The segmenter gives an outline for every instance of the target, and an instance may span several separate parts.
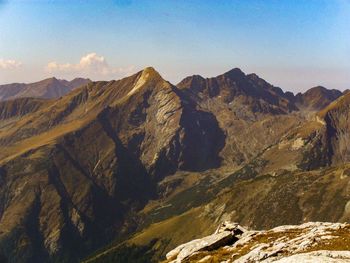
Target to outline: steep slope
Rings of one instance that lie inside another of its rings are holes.
[[[349,130],[348,123],[349,101],[347,95],[340,98],[318,113],[311,113],[305,118],[303,112],[293,111],[289,113],[283,110],[273,111],[256,111],[252,105],[241,101],[255,101],[254,97],[243,95],[232,96],[232,105],[222,100],[223,89],[232,90],[234,86],[225,85],[217,86],[214,80],[194,76],[185,80],[178,85],[188,100],[195,103],[196,107],[212,113],[217,119],[220,127],[225,133],[225,145],[220,154],[223,159],[220,169],[212,170],[198,174],[180,173],[167,177],[158,184],[158,190],[163,193],[163,198],[157,202],[149,203],[142,212],[138,232],[123,243],[117,242],[104,251],[89,258],[86,262],[119,262],[118,258],[135,253],[136,257],[140,257],[139,251],[143,251],[142,255],[147,255],[149,261],[163,259],[167,252],[180,244],[210,233],[220,221],[231,220],[256,229],[264,229],[286,224],[298,224],[310,221],[347,222],[349,218],[349,164],[346,158],[349,147],[346,142]],[[232,173],[239,162],[228,162],[242,157],[241,168]],[[231,149],[245,147],[247,155]],[[286,98],[293,104],[292,96],[282,93],[282,99]],[[255,142],[262,138],[261,144]]]
[[[63,80],[59,80],[55,78],[50,78],[38,82],[29,84],[17,83],[2,85],[0,85],[0,101],[13,99],[18,98],[26,97],[47,98],[57,98],[62,96],[66,94],[76,88],[86,84],[90,82],[90,79],[77,78],[70,81]]]
[[[350,147],[349,140],[350,133],[349,118],[350,95],[346,94],[334,101],[322,110],[309,117],[307,121],[303,122],[300,126],[290,131],[282,138],[280,143],[265,153],[263,158],[268,159],[274,159],[276,164],[274,166],[279,166],[285,169],[289,166],[295,169],[311,170],[318,169],[323,167],[343,165],[349,162],[349,151]],[[283,161],[280,157],[284,159],[284,167],[280,161]],[[270,164],[270,169],[274,167]]]
[[[212,113],[217,119],[221,128],[225,133],[226,137],[225,145],[220,154],[223,160],[224,165],[231,167],[237,167],[252,158],[271,145],[276,143],[285,132],[299,124],[302,117],[297,115],[296,110],[298,109],[288,99],[290,95],[285,93],[280,89],[273,86],[254,74],[246,75],[240,70],[236,68],[221,75],[213,78],[204,78],[198,75],[186,78],[177,85],[190,100],[195,102],[199,108]]]
[[[197,75],[185,78],[177,86],[182,90],[184,90],[191,94],[194,99],[198,101],[206,101],[210,98],[219,98],[221,102],[233,105],[240,103],[243,109],[244,105],[247,111],[261,113],[273,113],[275,114],[288,113],[296,109],[294,105],[288,101],[288,94],[286,94],[279,88],[273,86],[257,76],[256,74],[245,75],[240,69],[236,68],[214,78],[206,79]]]
[[[229,220],[256,229],[265,229],[288,224],[299,224],[311,221],[348,222],[350,217],[349,202],[349,165],[337,168],[331,168],[308,172],[287,172],[276,174],[258,174],[259,166],[251,164],[218,183],[212,179],[210,184],[203,181],[188,190],[178,193],[147,212],[148,224],[126,242],[122,244],[118,243],[90,258],[87,262],[119,262],[118,257],[131,254],[141,248],[149,254],[154,262],[165,258],[166,253],[183,243],[213,233],[220,222]]]
[[[326,142],[329,149],[329,159],[332,164],[341,164],[346,163],[350,161],[350,94],[348,93],[331,104],[318,114],[320,118],[323,118],[325,123],[327,140]]]
[[[47,105],[50,103],[47,101],[42,99],[30,98],[22,98],[13,100],[10,101],[0,102],[0,114],[1,112],[0,119],[3,120],[10,119],[14,117],[20,117],[29,113],[32,113],[38,110],[45,105]]]
[[[0,207],[0,253],[9,258],[10,262],[27,262],[42,261],[75,262],[80,257],[92,249],[104,244],[116,236],[133,229],[133,215],[144,206],[149,199],[156,197],[156,182],[177,169],[194,170],[208,169],[220,165],[220,159],[217,155],[223,144],[224,134],[220,129],[214,116],[196,109],[193,104],[185,102],[180,91],[166,81],[152,68],[148,68],[132,76],[118,81],[91,83],[72,92],[62,98],[50,101],[38,102],[36,107],[25,105],[35,101],[20,99],[4,102],[3,107],[4,111],[2,123],[7,123],[0,129],[0,144],[3,150],[0,156],[1,168]]]
[[[262,172],[274,172],[276,169],[293,171],[296,170],[312,170],[319,169],[323,167],[343,165],[349,162],[349,150],[350,146],[348,141],[350,129],[349,122],[349,110],[350,100],[349,94],[346,94],[331,103],[321,111],[311,114],[296,127],[290,130],[282,136],[277,144],[270,147],[259,157],[270,161],[264,168]]]

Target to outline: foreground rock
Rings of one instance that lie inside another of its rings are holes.
[[[194,240],[187,243],[179,246],[173,250],[166,255],[167,259],[175,259],[174,262],[180,262],[186,259],[192,255],[200,251],[210,251],[215,250],[227,245],[232,244],[237,241],[242,234],[247,231],[243,228],[238,225],[233,223],[225,222],[218,228],[214,234],[203,238]]]
[[[350,262],[350,251],[317,251],[313,252],[305,253],[298,254],[283,258],[274,262],[279,263],[290,263],[309,262],[317,262],[330,263],[337,262],[339,263]]]
[[[249,231],[234,223],[225,222],[220,226],[216,232],[212,235],[183,244],[171,251],[166,256],[168,262],[236,262],[238,263],[251,262],[350,262],[350,224],[313,222],[307,223],[301,225],[281,226],[265,231]]]

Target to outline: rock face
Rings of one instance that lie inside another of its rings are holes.
[[[76,88],[86,84],[90,82],[90,79],[77,78],[70,81],[63,80],[59,80],[55,78],[50,78],[35,83],[25,84],[21,83],[17,83],[2,85],[0,85],[0,101],[8,100],[12,100],[18,98],[28,97],[43,98],[57,98],[62,96],[66,94]]]
[[[349,113],[350,105],[350,94],[346,94],[334,101],[315,115],[315,120],[312,125],[311,122],[307,123],[303,128],[304,130],[309,129],[313,126],[313,132],[308,134],[307,138],[305,138],[308,143],[304,143],[303,148],[304,163],[302,164],[303,168],[312,169],[328,166],[333,166],[344,165],[350,161],[350,127],[349,123],[350,117]]]
[[[181,89],[192,95],[193,99],[203,102],[208,101],[209,98],[215,98],[226,104],[237,104],[238,100],[241,104],[245,104],[252,112],[279,113],[287,113],[297,109],[288,99],[288,95],[284,93],[281,89],[273,86],[254,74],[246,75],[240,69],[236,68],[214,78],[205,79],[202,77],[197,75],[186,78],[177,85]]]
[[[350,247],[350,224],[312,222],[300,225],[281,226],[265,231],[257,231],[247,230],[236,224],[225,222],[215,234],[204,238],[191,241],[176,248],[167,254],[167,262],[235,262],[239,263],[250,262],[350,262],[350,254],[348,250]],[[230,233],[231,239],[225,239]],[[226,236],[222,235],[226,232]]]
[[[318,114],[324,119],[326,128],[325,133],[327,137],[327,143],[329,147],[330,151],[330,162],[337,164],[342,163],[346,163],[350,161],[350,94],[348,93],[335,101]]]
[[[165,257],[171,262],[181,262],[192,256],[195,253],[202,251],[210,251],[218,249],[227,245],[230,245],[236,242],[243,233],[248,231],[237,224],[228,222],[224,222],[218,228],[213,235],[208,236],[201,239],[194,240],[185,244],[181,245],[168,253]]]
[[[225,144],[220,154],[224,164],[230,166],[235,165],[240,165],[254,156],[270,145],[276,143],[285,132],[290,129],[298,123],[299,119],[294,117],[292,119],[289,114],[299,109],[289,99],[289,94],[285,93],[280,89],[268,83],[254,74],[245,75],[241,70],[236,68],[216,77],[210,78],[204,78],[197,75],[185,78],[177,86],[187,98],[204,111],[212,113],[218,121],[220,127],[226,135]]]
[[[184,95],[172,85],[166,81],[151,67],[132,76],[118,81],[91,83],[75,90],[62,98],[54,100],[45,100],[29,98],[22,98],[0,103],[2,127],[0,138],[0,144],[3,150],[0,156],[1,169],[0,180],[0,251],[13,262],[32,262],[40,260],[46,262],[54,258],[62,262],[74,262],[93,249],[106,243],[117,235],[134,228],[133,214],[142,209],[149,200],[157,197],[157,182],[177,170],[198,171],[214,168],[220,165],[221,159],[218,155],[224,144],[225,136],[213,114],[198,109],[195,103],[186,101]],[[23,246],[18,246],[19,240],[24,240]]]

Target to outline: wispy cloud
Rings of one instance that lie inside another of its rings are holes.
[[[134,71],[135,67],[133,66],[129,66],[124,68],[122,67],[111,67],[107,62],[106,58],[93,52],[85,55],[86,56],[81,57],[80,61],[76,64],[66,63],[61,64],[55,61],[48,63],[46,67],[46,72],[56,74],[64,73],[65,74],[75,74],[75,75],[99,78],[109,77],[114,75],[118,76],[122,76],[127,75]]]
[[[7,59],[0,59],[0,69],[5,70],[13,70],[18,68],[22,66],[22,63],[18,61],[9,59],[5,60]]]

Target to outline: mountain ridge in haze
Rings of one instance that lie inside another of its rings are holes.
[[[25,84],[26,83],[14,83],[10,84],[0,85],[0,101],[13,99],[23,97],[28,97],[45,98],[47,99],[60,97],[66,94],[76,88],[92,81],[88,79],[76,78],[70,81],[58,79],[54,77],[52,77],[37,82]]]

